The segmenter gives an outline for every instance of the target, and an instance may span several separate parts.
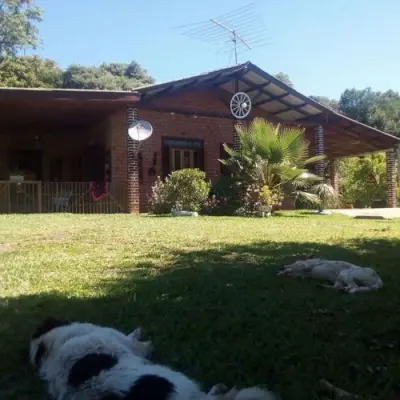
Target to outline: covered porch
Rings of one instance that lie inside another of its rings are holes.
[[[347,157],[364,155],[376,152],[386,152],[387,180],[388,192],[385,206],[392,208],[397,206],[396,192],[398,178],[399,150],[400,138],[351,119],[307,97],[250,62],[243,64],[165,83],[152,85],[138,89],[141,99],[138,104],[138,113],[147,115],[148,109],[166,116],[185,116],[189,118],[214,118],[217,126],[222,125],[218,120],[229,119],[236,123],[229,109],[229,102],[234,93],[243,92],[249,95],[252,103],[251,114],[240,123],[246,123],[259,116],[276,123],[303,127],[306,131],[305,135],[310,145],[310,155],[327,155],[327,161],[322,161],[315,165],[315,172],[330,179],[333,186],[339,191],[340,184],[337,170],[338,160]],[[239,143],[232,127],[233,144],[238,147]],[[202,104],[199,99],[204,99]]]
[[[127,178],[119,167],[119,154],[126,149],[126,107],[136,102],[139,96],[134,92],[120,92],[75,90],[20,89],[0,88],[0,95],[0,208],[0,213],[41,213],[63,211],[79,213],[106,213],[127,212],[128,208]]]

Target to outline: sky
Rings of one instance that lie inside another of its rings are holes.
[[[196,28],[204,40],[210,33],[210,19],[229,13],[222,19],[236,24],[237,31],[251,32],[250,39],[267,38],[268,44],[239,55],[239,62],[251,61],[270,74],[281,72],[288,74],[296,89],[307,95],[325,95],[332,98],[338,98],[345,88],[371,88],[375,90],[400,90],[400,50],[398,45],[399,33],[400,0],[392,0],[178,0],[35,0],[44,12],[44,21],[38,26],[43,43],[36,53],[55,60],[63,69],[73,63],[85,65],[97,65],[103,62],[121,62],[138,61],[159,83],[234,65],[234,57],[227,36],[216,44],[188,37],[184,32]],[[240,8],[245,7],[250,3],[255,3],[246,14],[245,10],[234,12]],[[175,27],[190,24],[186,29]]]

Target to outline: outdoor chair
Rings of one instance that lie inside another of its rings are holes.
[[[56,212],[63,211],[65,211],[64,212],[69,210],[71,206],[72,195],[73,191],[69,191],[64,193],[64,196],[58,197],[54,197],[53,200],[53,208],[54,206]]]

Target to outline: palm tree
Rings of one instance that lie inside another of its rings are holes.
[[[219,161],[229,167],[234,182],[244,190],[251,185],[266,186],[273,192],[303,200],[315,206],[320,204],[321,200],[317,193],[313,193],[310,189],[316,183],[324,180],[308,171],[306,166],[324,159],[325,156],[308,157],[308,143],[304,138],[304,129],[295,127],[286,127],[272,123],[260,118],[255,118],[248,127],[238,124],[235,128],[240,140],[240,150],[237,151],[224,144],[225,150],[230,158]]]

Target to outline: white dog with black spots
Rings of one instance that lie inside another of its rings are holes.
[[[216,385],[206,394],[195,381],[168,367],[150,362],[148,358],[152,350],[152,341],[140,342],[140,328],[127,335],[111,328],[101,327],[93,324],[76,322],[70,323],[51,319],[44,322],[33,336],[30,345],[30,360],[38,369],[40,378],[45,382],[48,396],[52,400],[207,400],[274,400],[275,396],[267,390],[256,387],[239,390],[232,388],[229,392],[223,384]]]

